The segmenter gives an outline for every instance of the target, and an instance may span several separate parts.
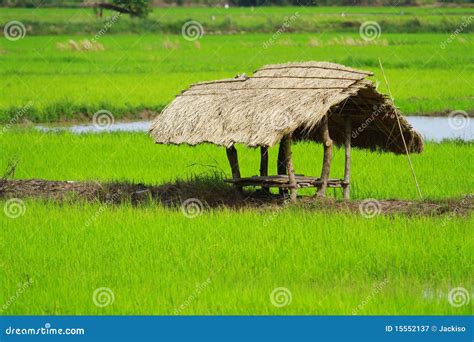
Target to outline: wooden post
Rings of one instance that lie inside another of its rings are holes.
[[[260,149],[261,158],[260,165],[260,176],[268,176],[268,148],[266,147],[261,146]],[[262,187],[262,190],[266,193],[270,193],[269,188],[267,187]]]
[[[286,146],[284,142],[285,137],[280,141],[279,148],[277,162],[277,174],[280,175],[286,175],[287,173],[287,162],[285,158],[286,154],[285,150]],[[280,188],[279,190],[279,194],[282,195],[286,194],[288,192],[284,189]]]
[[[345,116],[345,134],[344,138],[345,150],[345,163],[344,176],[343,195],[344,199],[350,199],[350,163],[351,141],[351,135],[352,125],[350,116]]]
[[[238,160],[238,156],[237,151],[234,146],[232,146],[228,148],[227,147],[226,151],[229,162],[232,172],[232,176],[234,180],[241,177],[240,172]],[[242,193],[242,187],[236,185],[237,190]]]
[[[322,183],[317,193],[318,197],[325,197],[327,188],[328,178],[329,180],[330,169],[332,157],[332,148],[333,142],[330,137],[329,133],[329,129],[328,118],[326,114],[322,120],[322,125],[321,129],[322,139],[324,148],[323,167],[322,165],[321,179]]]
[[[292,154],[291,149],[292,139],[291,134],[283,138],[280,144],[284,146],[283,150],[284,150],[285,154],[286,168],[288,172],[289,181],[290,189],[289,187],[290,193],[290,199],[293,203],[294,202],[296,201],[297,193],[297,186],[296,182],[295,173],[292,160]]]

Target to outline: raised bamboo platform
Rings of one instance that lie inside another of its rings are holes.
[[[250,186],[259,186],[263,188],[268,188],[273,187],[285,189],[289,189],[294,187],[299,188],[310,188],[308,187],[320,188],[323,184],[323,180],[320,178],[301,175],[295,175],[294,185],[291,184],[290,177],[287,175],[277,175],[273,176],[255,176],[243,178],[227,179],[224,182],[232,183],[239,187]],[[327,179],[327,187],[332,188],[342,188],[349,183],[341,179]]]

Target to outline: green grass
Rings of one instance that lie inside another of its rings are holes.
[[[5,309],[4,314],[175,314],[238,314],[352,314],[355,309],[357,314],[472,314],[472,304],[455,309],[446,299],[450,288],[461,286],[471,290],[473,257],[472,217],[436,217],[378,216],[369,220],[357,214],[308,211],[301,207],[287,207],[283,209],[247,210],[212,209],[193,219],[183,216],[180,210],[165,209],[151,203],[138,206],[76,202],[59,204],[26,199],[24,215],[14,219],[1,214],[0,265],[0,303],[8,303],[19,287],[31,278],[32,284]],[[41,178],[61,180],[119,180],[157,184],[222,170],[229,173],[223,149],[208,144],[196,147],[155,145],[148,136],[138,133],[90,134],[48,133],[13,129],[1,135],[0,169],[5,169],[9,160],[19,159],[15,178]],[[412,156],[422,190],[427,198],[458,197],[473,190],[473,165],[465,161],[472,153],[472,144],[427,143],[425,153]],[[372,153],[355,149],[353,153],[353,197],[358,198],[417,198],[405,157],[384,153]],[[316,175],[320,173],[321,147],[312,143],[299,143],[293,146],[296,172]],[[239,146],[243,175],[258,173],[258,151]],[[279,309],[270,303],[270,294],[276,287],[286,287],[292,292],[292,303]],[[115,297],[114,303],[104,308],[95,307],[92,297],[94,290],[101,287],[111,288]],[[342,174],[343,150],[336,149],[334,159],[333,176]],[[271,165],[275,164],[276,152],[273,148],[270,152]]]
[[[181,36],[131,35],[106,35],[99,40],[106,51],[62,51],[57,48],[57,43],[66,43],[70,39],[93,38],[82,36],[61,36],[27,37],[22,40],[11,42],[4,39],[0,41],[0,56],[1,70],[0,121],[7,122],[18,117],[19,109],[32,101],[32,107],[19,118],[40,122],[90,118],[96,110],[105,109],[113,112],[116,119],[127,117],[137,117],[145,110],[159,111],[180,92],[194,82],[230,77],[242,72],[250,73],[264,64],[311,60],[331,61],[376,72],[375,81],[379,81],[381,92],[387,92],[379,70],[378,58],[382,58],[397,105],[406,113],[421,113],[457,110],[473,111],[470,81],[474,76],[472,54],[465,53],[472,47],[472,34],[464,34],[441,50],[440,46],[449,36],[444,34],[383,34],[374,45],[355,46],[349,41],[363,42],[355,29],[353,34],[283,34],[266,50],[262,45],[270,40],[272,34],[254,34],[225,36],[205,35],[197,44],[184,40]]]
[[[448,303],[447,294],[451,288],[461,286],[472,290],[473,253],[472,218],[377,217],[368,220],[358,215],[316,213],[290,207],[278,212],[250,210],[235,212],[227,210],[214,210],[192,219],[184,217],[181,212],[150,206],[136,208],[127,206],[101,208],[98,204],[83,204],[59,205],[27,200],[25,215],[15,219],[0,215],[3,230],[1,242],[1,278],[0,303],[5,303],[26,280],[31,279],[33,283],[8,307],[4,314],[173,314],[188,300],[178,313],[187,314],[338,314],[351,315],[356,309],[358,314],[404,315],[422,314],[465,315],[472,314],[472,303],[456,309]],[[111,288],[115,297],[113,304],[104,308],[95,307],[92,297],[94,290],[101,287]],[[291,291],[292,303],[279,309],[271,304],[270,294],[276,287],[284,287]],[[85,225],[94,216],[93,224]]]
[[[41,178],[53,180],[99,180],[104,181],[117,180],[158,184],[188,178],[192,175],[200,175],[219,172],[230,177],[230,172],[224,149],[213,145],[200,145],[196,147],[182,146],[166,146],[154,144],[149,136],[141,133],[85,134],[77,135],[66,133],[45,133],[19,130],[10,131],[0,136],[2,148],[0,156],[0,170],[5,170],[9,160],[18,159],[19,161],[15,177],[20,179],[31,178]],[[468,176],[474,173],[473,163],[467,162],[472,157],[472,144],[445,143],[441,144],[427,142],[424,153],[412,156],[413,164],[423,193],[425,198],[438,199],[449,197],[459,197],[472,191],[474,184],[473,178]],[[352,196],[357,199],[371,198],[386,199],[394,198],[409,199],[416,199],[417,195],[406,157],[387,153],[374,153],[364,150],[354,149],[352,160]],[[321,173],[322,147],[317,143],[297,143],[294,147],[294,164],[297,173],[317,176]],[[249,176],[258,174],[259,162],[259,150],[238,146],[242,174]],[[336,149],[334,155],[331,175],[337,178],[343,176],[344,149]],[[273,147],[270,151],[270,172],[274,174],[275,170],[277,150]]]
[[[113,26],[108,29],[108,33],[180,33],[183,24],[190,19],[200,22],[207,33],[275,32],[287,18],[298,12],[298,20],[292,23],[289,30],[295,32],[351,32],[366,21],[378,21],[385,33],[406,32],[436,32],[451,33],[474,12],[473,8],[446,8],[434,7],[430,8],[406,7],[278,7],[232,8],[213,7],[187,8],[156,8],[147,19],[141,20],[124,15]],[[2,9],[0,20],[2,24],[12,20],[21,21],[27,28],[29,35],[61,34],[94,34],[103,28],[108,16],[117,13],[105,11],[104,19],[96,17],[91,9]],[[466,25],[465,31],[472,32],[472,26]]]

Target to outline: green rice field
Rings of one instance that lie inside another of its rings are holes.
[[[204,34],[201,39],[191,42],[178,35],[158,33],[132,34],[119,33],[102,35],[98,41],[102,50],[88,50],[81,47],[81,41],[93,39],[94,35],[58,35],[34,36],[26,34],[25,38],[17,41],[0,40],[0,55],[2,86],[5,91],[0,94],[0,121],[5,123],[16,119],[21,108],[29,104],[27,112],[21,114],[21,119],[39,122],[73,120],[80,121],[89,120],[96,111],[103,109],[111,111],[116,119],[150,116],[159,111],[177,94],[194,82],[231,77],[244,72],[248,74],[265,64],[290,61],[327,60],[375,72],[374,80],[382,91],[387,91],[379,70],[378,57],[383,63],[397,104],[406,114],[446,114],[453,110],[462,110],[472,114],[474,110],[471,81],[474,75],[472,51],[473,35],[466,29],[448,44],[451,31],[432,33],[415,32],[405,33],[386,33],[383,28],[378,39],[366,41],[359,35],[359,24],[344,31],[319,30],[303,33],[284,32],[273,38],[274,33],[253,33],[228,35]],[[441,21],[452,15],[462,24],[466,14],[474,13],[470,8],[430,10]],[[2,11],[0,18],[26,20],[33,15],[19,8]],[[52,20],[67,19],[67,10],[56,12],[50,17],[43,14],[44,10],[39,10],[38,17],[50,26]],[[380,18],[393,15],[389,9],[378,8],[368,10]],[[286,13],[282,8],[272,8],[268,11],[273,15]],[[418,16],[424,16],[420,10],[407,8],[408,12]],[[332,13],[333,9],[312,9],[321,15],[318,11]],[[195,8],[196,18],[201,19],[202,11]],[[163,18],[175,17],[165,12]],[[236,15],[237,21],[244,20],[241,15]],[[184,17],[185,10],[175,19]],[[169,10],[174,14],[178,9]]]
[[[26,27],[25,37],[16,41],[0,38],[0,205],[3,210],[0,216],[0,314],[7,315],[467,315],[473,315],[474,277],[474,242],[472,210],[458,212],[458,207],[466,206],[466,195],[474,193],[473,141],[426,141],[423,153],[410,155],[424,201],[455,203],[444,214],[414,213],[379,214],[369,218],[356,210],[319,210],[300,203],[282,206],[206,207],[194,217],[156,201],[110,203],[73,197],[62,200],[40,199],[27,196],[13,200],[2,194],[4,179],[33,179],[174,186],[177,180],[210,179],[208,192],[231,176],[224,148],[206,144],[194,147],[156,145],[147,134],[135,132],[93,133],[81,134],[36,130],[33,125],[63,125],[69,122],[91,122],[93,114],[100,110],[110,111],[116,121],[154,118],[184,88],[195,82],[231,77],[244,72],[249,75],[264,64],[298,61],[329,61],[371,71],[379,92],[388,93],[377,61],[381,58],[396,104],[405,114],[446,115],[453,110],[474,114],[473,88],[474,68],[472,23],[450,39],[453,32],[474,15],[473,7],[444,8],[380,7],[302,7],[216,8],[156,8],[145,21],[123,17],[89,48],[84,48],[104,26],[107,18],[96,18],[90,9],[1,9],[0,27],[11,20],[20,21]],[[406,156],[354,148],[352,153],[351,196],[354,201],[396,201],[421,204]],[[295,173],[319,176],[323,155],[321,144],[300,141],[293,146]],[[242,176],[258,175],[260,151],[237,145]],[[188,42],[180,32],[183,24],[192,19],[202,24],[204,31],[200,39]],[[366,40],[358,33],[361,23],[375,21],[382,27],[378,39]],[[344,150],[336,147],[330,177],[343,177]],[[464,287],[472,301],[457,307],[449,300],[451,290]],[[269,174],[276,174],[277,147],[270,148]],[[283,32],[275,34],[296,11],[299,17]],[[331,202],[342,203],[342,194],[331,189],[328,193]],[[315,190],[303,190],[298,193],[308,199]],[[6,172],[15,164],[14,172]]]
[[[224,208],[205,211],[197,218],[187,218],[181,211],[159,207],[152,203],[136,207],[129,204],[110,206],[98,203],[72,202],[68,205],[27,199],[23,216],[13,219],[2,214],[1,266],[1,301],[6,302],[20,284],[31,278],[32,283],[20,298],[7,308],[6,314],[212,314],[471,314],[472,306],[452,307],[447,300],[447,292],[454,286],[472,287],[473,252],[472,217],[382,216],[366,218],[358,214],[308,211],[303,208],[290,206],[283,209],[249,209],[236,211]],[[11,157],[19,160],[15,177],[73,180],[116,180],[159,184],[219,170],[227,171],[224,149],[212,146],[180,147],[154,145],[147,136],[137,133],[94,134],[44,133],[19,130],[4,133],[0,164],[3,170]],[[459,198],[473,187],[472,164],[463,163],[465,156],[472,152],[472,144],[442,143],[427,143],[425,153],[412,157],[424,195],[428,198]],[[378,154],[355,150],[353,154],[353,198],[398,198],[417,199],[405,157],[386,153]],[[308,174],[316,173],[322,157],[320,145],[301,142],[294,147],[295,169]],[[258,152],[240,146],[242,173],[249,175],[258,173]],[[93,305],[92,292],[101,287],[112,289],[115,299],[113,304],[103,308]],[[291,292],[292,303],[280,308],[271,304],[270,294],[277,287],[285,287]],[[334,174],[342,172],[343,150],[336,150]],[[276,151],[270,150],[270,165],[274,164]]]
[[[317,213],[288,209],[276,213],[251,210],[236,212],[225,210],[212,211],[193,219],[186,218],[181,212],[153,207],[132,207],[108,208],[88,227],[85,223],[100,209],[100,205],[88,204],[58,205],[27,200],[25,214],[16,220],[0,216],[1,226],[6,228],[2,236],[1,301],[6,302],[22,282],[32,279],[32,285],[7,309],[6,314],[175,314],[177,309],[182,314],[338,314],[351,315],[355,311],[359,315],[378,314],[472,314],[472,304],[455,309],[447,300],[449,289],[459,286],[472,288],[472,260],[473,256],[472,219],[458,218],[447,220],[423,217],[378,217],[366,220],[358,215]],[[92,298],[94,290],[103,287],[111,289],[116,300],[106,307],[96,307]],[[273,306],[269,295],[277,287],[285,287],[291,292],[292,302],[284,307]]]
[[[149,136],[142,133],[121,133],[99,134],[43,133],[35,131],[18,130],[8,132],[2,136],[2,153],[0,161],[0,170],[5,170],[10,160],[18,160],[15,177],[20,179],[37,178],[56,180],[86,180],[143,182],[149,184],[159,184],[217,172],[223,176],[231,176],[224,148],[211,145],[200,145],[196,147],[155,145]],[[474,187],[474,179],[465,176],[474,173],[473,163],[465,163],[467,157],[472,156],[472,143],[462,143],[448,142],[440,144],[428,142],[423,153],[410,156],[426,199],[460,198]],[[406,156],[387,153],[373,153],[369,151],[355,149],[353,155],[352,197],[359,199],[369,198],[388,199],[398,198],[407,199],[416,199],[418,195],[411,175]],[[309,143],[297,143],[294,147],[294,164],[298,173],[309,175],[319,175],[322,158],[322,149],[319,144]],[[242,174],[249,176],[258,174],[260,150],[238,146]],[[332,172],[333,177],[343,177],[344,149],[337,149],[334,154]],[[277,147],[270,150],[270,171],[276,172]]]

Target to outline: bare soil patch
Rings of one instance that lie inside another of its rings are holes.
[[[226,183],[207,179],[199,179],[156,185],[134,184],[122,182],[101,183],[97,182],[67,181],[56,181],[36,179],[27,180],[0,180],[0,198],[36,198],[64,202],[80,200],[103,202],[119,205],[120,203],[129,202],[136,206],[152,202],[169,207],[180,207],[185,199],[194,198],[199,200],[208,208],[226,207],[234,209],[245,208],[280,208],[288,204],[287,198],[277,195],[270,195],[260,191],[247,191],[242,194]],[[474,209],[474,203],[472,194],[468,194],[462,198],[438,200],[427,200],[421,201],[409,200],[354,200],[346,201],[305,196],[298,197],[296,205],[309,210],[325,210],[343,212],[360,212],[364,208],[368,201],[372,202],[372,207],[369,212],[374,210],[384,214],[393,215],[397,214],[416,215],[467,215]]]

